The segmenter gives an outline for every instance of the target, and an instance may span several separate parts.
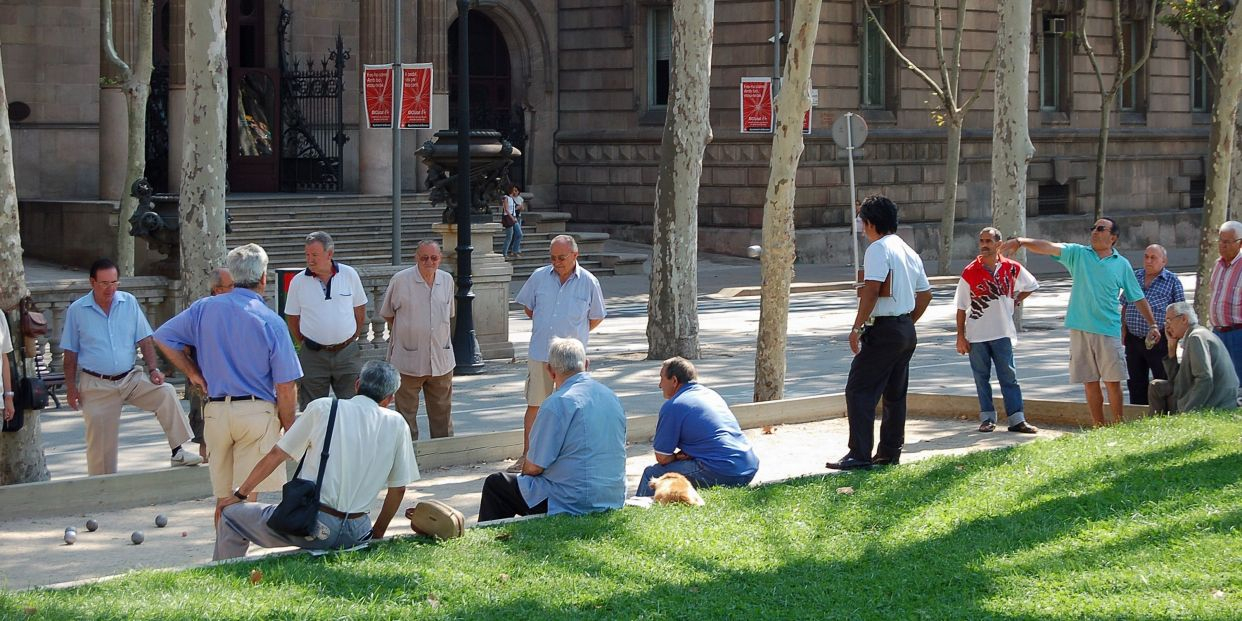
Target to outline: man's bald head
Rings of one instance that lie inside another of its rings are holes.
[[[1155,276],[1161,273],[1167,264],[1167,252],[1165,248],[1158,244],[1152,244],[1147,247],[1144,253],[1143,263],[1145,272],[1148,276]]]

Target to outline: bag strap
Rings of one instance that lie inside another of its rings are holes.
[[[317,488],[321,486],[322,480],[324,475],[336,417],[338,403],[338,399],[334,397],[332,402],[328,424],[325,436],[325,440],[321,456],[316,483]],[[297,478],[300,473],[309,448],[307,448],[299,462],[299,464],[292,477]]]

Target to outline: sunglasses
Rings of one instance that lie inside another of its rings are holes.
[[[1089,229],[1093,232],[1111,232],[1111,227],[1102,225],[1098,225]]]

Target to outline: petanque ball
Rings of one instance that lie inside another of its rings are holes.
[[[155,525],[161,529],[167,525],[168,521],[167,517],[163,514],[158,514],[155,518]]]
[[[131,540],[134,545],[138,545],[144,542],[145,536],[142,531],[134,531],[131,535]]]
[[[747,248],[747,256],[751,258],[757,258],[761,256],[762,252],[762,247],[758,245],[752,245]]]
[[[93,532],[98,529],[98,522],[93,519],[88,519],[86,523],[86,527],[88,531]]]
[[[71,545],[75,543],[77,535],[76,531],[71,530],[67,530],[64,535],[64,541],[67,545]]]

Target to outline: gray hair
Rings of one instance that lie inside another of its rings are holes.
[[[572,338],[554,338],[550,346],[548,363],[557,375],[565,376],[585,371],[586,353],[583,345],[579,340]]]
[[[1159,244],[1151,244],[1146,248],[1153,248],[1157,249],[1161,256],[1167,261],[1168,254],[1166,248]]]
[[[1242,222],[1229,220],[1225,222],[1220,226],[1219,231],[1222,233],[1227,231],[1232,232],[1240,239],[1242,239]]]
[[[380,402],[396,393],[400,384],[400,374],[392,364],[381,360],[373,360],[364,364],[359,373],[359,385],[358,390],[359,394],[370,398],[376,402]]]
[[[441,244],[437,241],[432,239],[426,239],[419,242],[416,247],[416,252],[422,248],[426,246],[434,246],[438,252],[443,252]]]
[[[569,245],[571,249],[571,251],[577,253],[579,249],[576,239],[572,236],[567,234],[561,234],[553,238],[549,244],[552,245],[559,243],[565,243]]]
[[[210,287],[213,289],[223,286],[223,278],[226,274],[231,276],[229,268],[223,267],[216,267],[211,271]]]
[[[268,263],[268,255],[262,247],[256,244],[250,243],[235,248],[229,252],[226,261],[226,266],[233,276],[236,288],[257,289],[266,272]]]
[[[986,227],[980,230],[981,235],[985,233],[990,234],[994,240],[998,241],[1003,239],[1003,235],[1001,233],[998,228],[992,227]]]
[[[1198,318],[1193,306],[1188,302],[1183,301],[1170,304],[1166,309],[1166,320],[1169,315],[1173,315],[1185,317],[1190,325],[1194,326],[1198,324]]]
[[[316,231],[307,235],[305,239],[305,245],[309,245],[313,243],[319,243],[323,248],[326,253],[334,250],[334,243],[331,236],[327,233],[323,231]]]

